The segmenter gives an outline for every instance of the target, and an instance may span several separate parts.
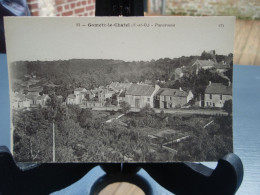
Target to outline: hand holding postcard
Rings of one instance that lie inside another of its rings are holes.
[[[82,17],[51,18],[19,17],[5,17],[5,23],[9,76],[11,111],[11,135],[12,151],[16,161],[25,162],[164,162],[187,161],[215,161],[233,151],[232,118],[232,87],[234,31],[235,17],[229,17],[99,17],[94,18]]]

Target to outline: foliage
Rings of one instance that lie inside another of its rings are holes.
[[[228,100],[226,101],[225,102],[223,108],[226,112],[228,112],[229,115],[233,114],[232,113],[232,100]]]
[[[175,88],[181,87],[185,90],[192,90],[196,97],[204,93],[209,81],[224,83],[228,81],[213,70],[200,70],[197,75],[192,70],[191,64],[200,56],[183,57],[172,59],[167,58],[155,60],[126,62],[117,60],[62,60],[50,62],[46,61],[24,61],[13,63],[10,67],[13,80],[11,86],[13,91],[26,90],[20,83],[30,83],[31,79],[23,75],[36,75],[40,82],[34,85],[44,86],[41,94],[48,94],[51,98],[46,107],[28,111],[13,111],[13,117],[14,130],[13,135],[15,156],[18,161],[46,162],[52,160],[52,131],[55,127],[56,153],[56,160],[61,161],[84,161],[88,162],[115,161],[157,161],[180,160],[214,160],[232,150],[232,117],[182,116],[162,112],[157,114],[148,104],[138,113],[130,113],[130,106],[126,101],[119,104],[124,115],[120,120],[115,118],[116,113],[108,113],[83,109],[76,105],[64,105],[63,103],[68,95],[77,87],[83,87],[87,89],[109,85],[112,81],[123,82],[148,82],[152,84],[158,84],[162,87]],[[191,137],[172,146],[179,152],[175,155],[161,147],[152,146],[148,135],[166,129],[175,130]],[[210,59],[220,61],[224,60],[232,64],[232,56],[213,55],[204,51],[199,59]],[[175,69],[184,66],[190,73],[185,75],[181,78],[175,81]],[[107,100],[108,105],[117,105],[116,94]],[[223,108],[231,114],[232,104],[227,101]],[[232,68],[224,74],[232,81]],[[203,127],[213,120],[214,126]],[[57,98],[61,95],[64,99]],[[111,122],[106,122],[114,118]]]
[[[212,54],[208,52],[204,51],[203,51],[200,57],[201,60],[214,60],[214,57],[216,57]]]
[[[151,108],[150,104],[147,104],[145,107],[141,108],[140,113],[139,111],[139,115],[143,117],[146,116],[146,117],[155,113],[155,111]]]
[[[121,109],[122,113],[126,114],[130,109],[131,108],[129,103],[125,101],[122,101],[120,104]]]
[[[15,128],[13,133],[14,145],[14,156],[16,160],[22,162],[26,161],[33,162],[41,161],[45,162],[47,161],[51,161],[51,157],[52,152],[51,148],[52,144],[51,140],[52,128],[50,123],[46,120],[42,114],[41,110],[35,110],[31,111],[24,111],[26,112],[18,111],[13,111],[13,124]]]

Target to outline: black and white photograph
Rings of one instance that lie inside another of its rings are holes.
[[[19,162],[152,162],[215,161],[233,150],[232,111],[233,54],[235,17],[135,17],[102,17],[34,18],[6,17],[5,21],[9,77],[11,120],[11,141],[13,157]]]

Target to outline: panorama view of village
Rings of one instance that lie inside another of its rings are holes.
[[[168,58],[148,61],[131,61],[95,59],[78,59],[51,61],[18,61],[10,64],[11,88],[10,95],[11,99],[12,119],[13,153],[16,160],[22,162],[151,162],[186,161],[212,161],[217,160],[233,150],[232,133],[232,92],[233,54],[220,55],[213,50],[202,52],[200,56],[184,56],[172,59]]]

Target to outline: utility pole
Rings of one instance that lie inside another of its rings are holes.
[[[55,132],[54,119],[53,122],[53,162],[55,162]]]

